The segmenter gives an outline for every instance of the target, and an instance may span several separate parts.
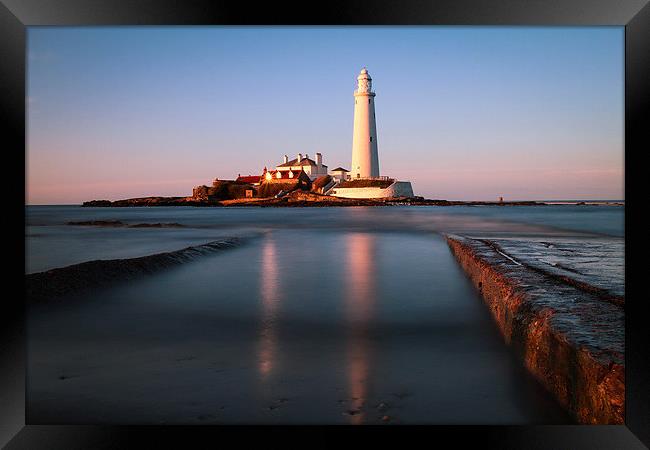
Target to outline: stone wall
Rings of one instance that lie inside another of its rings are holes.
[[[303,190],[307,191],[311,189],[312,183],[308,176],[302,172],[299,178],[291,179],[277,179],[265,180],[260,184],[257,197],[264,198],[272,197],[283,191],[286,192],[290,192],[296,190]]]
[[[624,424],[625,388],[624,369],[624,312],[622,308],[581,289],[535,271],[506,255],[488,241],[457,236],[448,236],[447,241],[453,253],[483,298],[507,343],[511,345],[526,367],[556,398],[561,405],[575,417],[578,422],[586,424]]]
[[[251,184],[233,181],[214,181],[212,186],[198,186],[194,188],[192,198],[196,200],[229,200],[234,199],[247,198],[246,191],[249,190],[253,190],[253,197],[255,197],[257,190]]]
[[[385,188],[377,187],[366,187],[356,188],[336,187],[331,194],[337,197],[350,198],[386,198],[409,197],[414,197],[411,182],[397,181]]]

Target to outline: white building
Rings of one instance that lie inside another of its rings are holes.
[[[316,161],[310,159],[307,153],[304,158],[300,152],[295,159],[289,161],[287,155],[284,155],[284,160],[282,164],[276,166],[276,170],[282,172],[287,171],[298,172],[301,170],[305,172],[312,181],[321,176],[327,175],[328,171],[327,166],[322,163],[322,153],[316,153]]]
[[[330,173],[330,175],[336,180],[340,182],[349,179],[349,171],[341,167],[337,167],[339,168],[333,169]]]

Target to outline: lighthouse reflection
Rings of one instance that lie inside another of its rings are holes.
[[[277,342],[277,335],[276,322],[280,300],[280,293],[278,279],[278,273],[276,257],[276,242],[272,236],[268,235],[264,240],[262,245],[260,274],[261,274],[260,287],[261,313],[260,336],[258,355],[258,367],[262,380],[266,379],[272,372],[274,367],[274,360],[276,356]]]
[[[353,233],[348,236],[346,249],[347,273],[345,300],[345,313],[348,330],[347,349],[347,363],[348,393],[350,400],[348,415],[352,424],[360,424],[364,422],[366,413],[364,409],[368,392],[368,383],[371,357],[370,326],[375,307],[376,294],[375,289],[375,235],[367,233]]]
[[[369,381],[372,377],[371,368],[373,349],[371,333],[376,307],[376,236],[372,233],[354,232],[345,236],[343,243],[344,247],[343,268],[343,334],[339,335],[344,345],[342,356],[343,361],[346,398],[344,413],[348,416],[350,424],[361,424],[367,422],[369,389]],[[279,380],[292,375],[283,372],[278,363],[278,355],[283,352],[287,354],[287,349],[283,347],[278,327],[281,314],[292,314],[291,302],[287,303],[289,310],[282,307],[286,294],[282,289],[280,278],[281,268],[278,258],[282,258],[280,245],[272,233],[263,238],[260,254],[259,288],[260,314],[257,339],[256,364],[260,380],[265,387],[273,391],[277,389]],[[293,354],[290,346],[288,353],[289,363]],[[316,349],[320,345],[317,338],[313,344]]]

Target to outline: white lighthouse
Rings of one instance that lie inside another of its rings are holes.
[[[335,179],[334,186],[328,191],[331,196],[350,198],[395,198],[414,197],[412,186],[409,181],[399,181],[394,178],[386,176],[380,176],[378,156],[374,98],[375,94],[372,90],[372,81],[367,69],[363,68],[357,78],[358,86],[354,93],[355,105],[351,171],[341,168],[336,169],[331,173]]]
[[[353,142],[352,147],[352,161],[350,175],[352,179],[374,177],[379,177],[379,168],[374,100],[375,94],[372,90],[372,80],[366,68],[363,68],[357,78],[358,86],[354,94],[355,101],[354,114]]]

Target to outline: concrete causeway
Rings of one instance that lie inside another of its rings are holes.
[[[623,239],[603,237],[548,237],[493,238],[447,235],[447,241],[453,253],[487,304],[507,343],[513,347],[528,369],[580,423],[597,424],[624,424],[625,381],[624,376],[624,280]]]

